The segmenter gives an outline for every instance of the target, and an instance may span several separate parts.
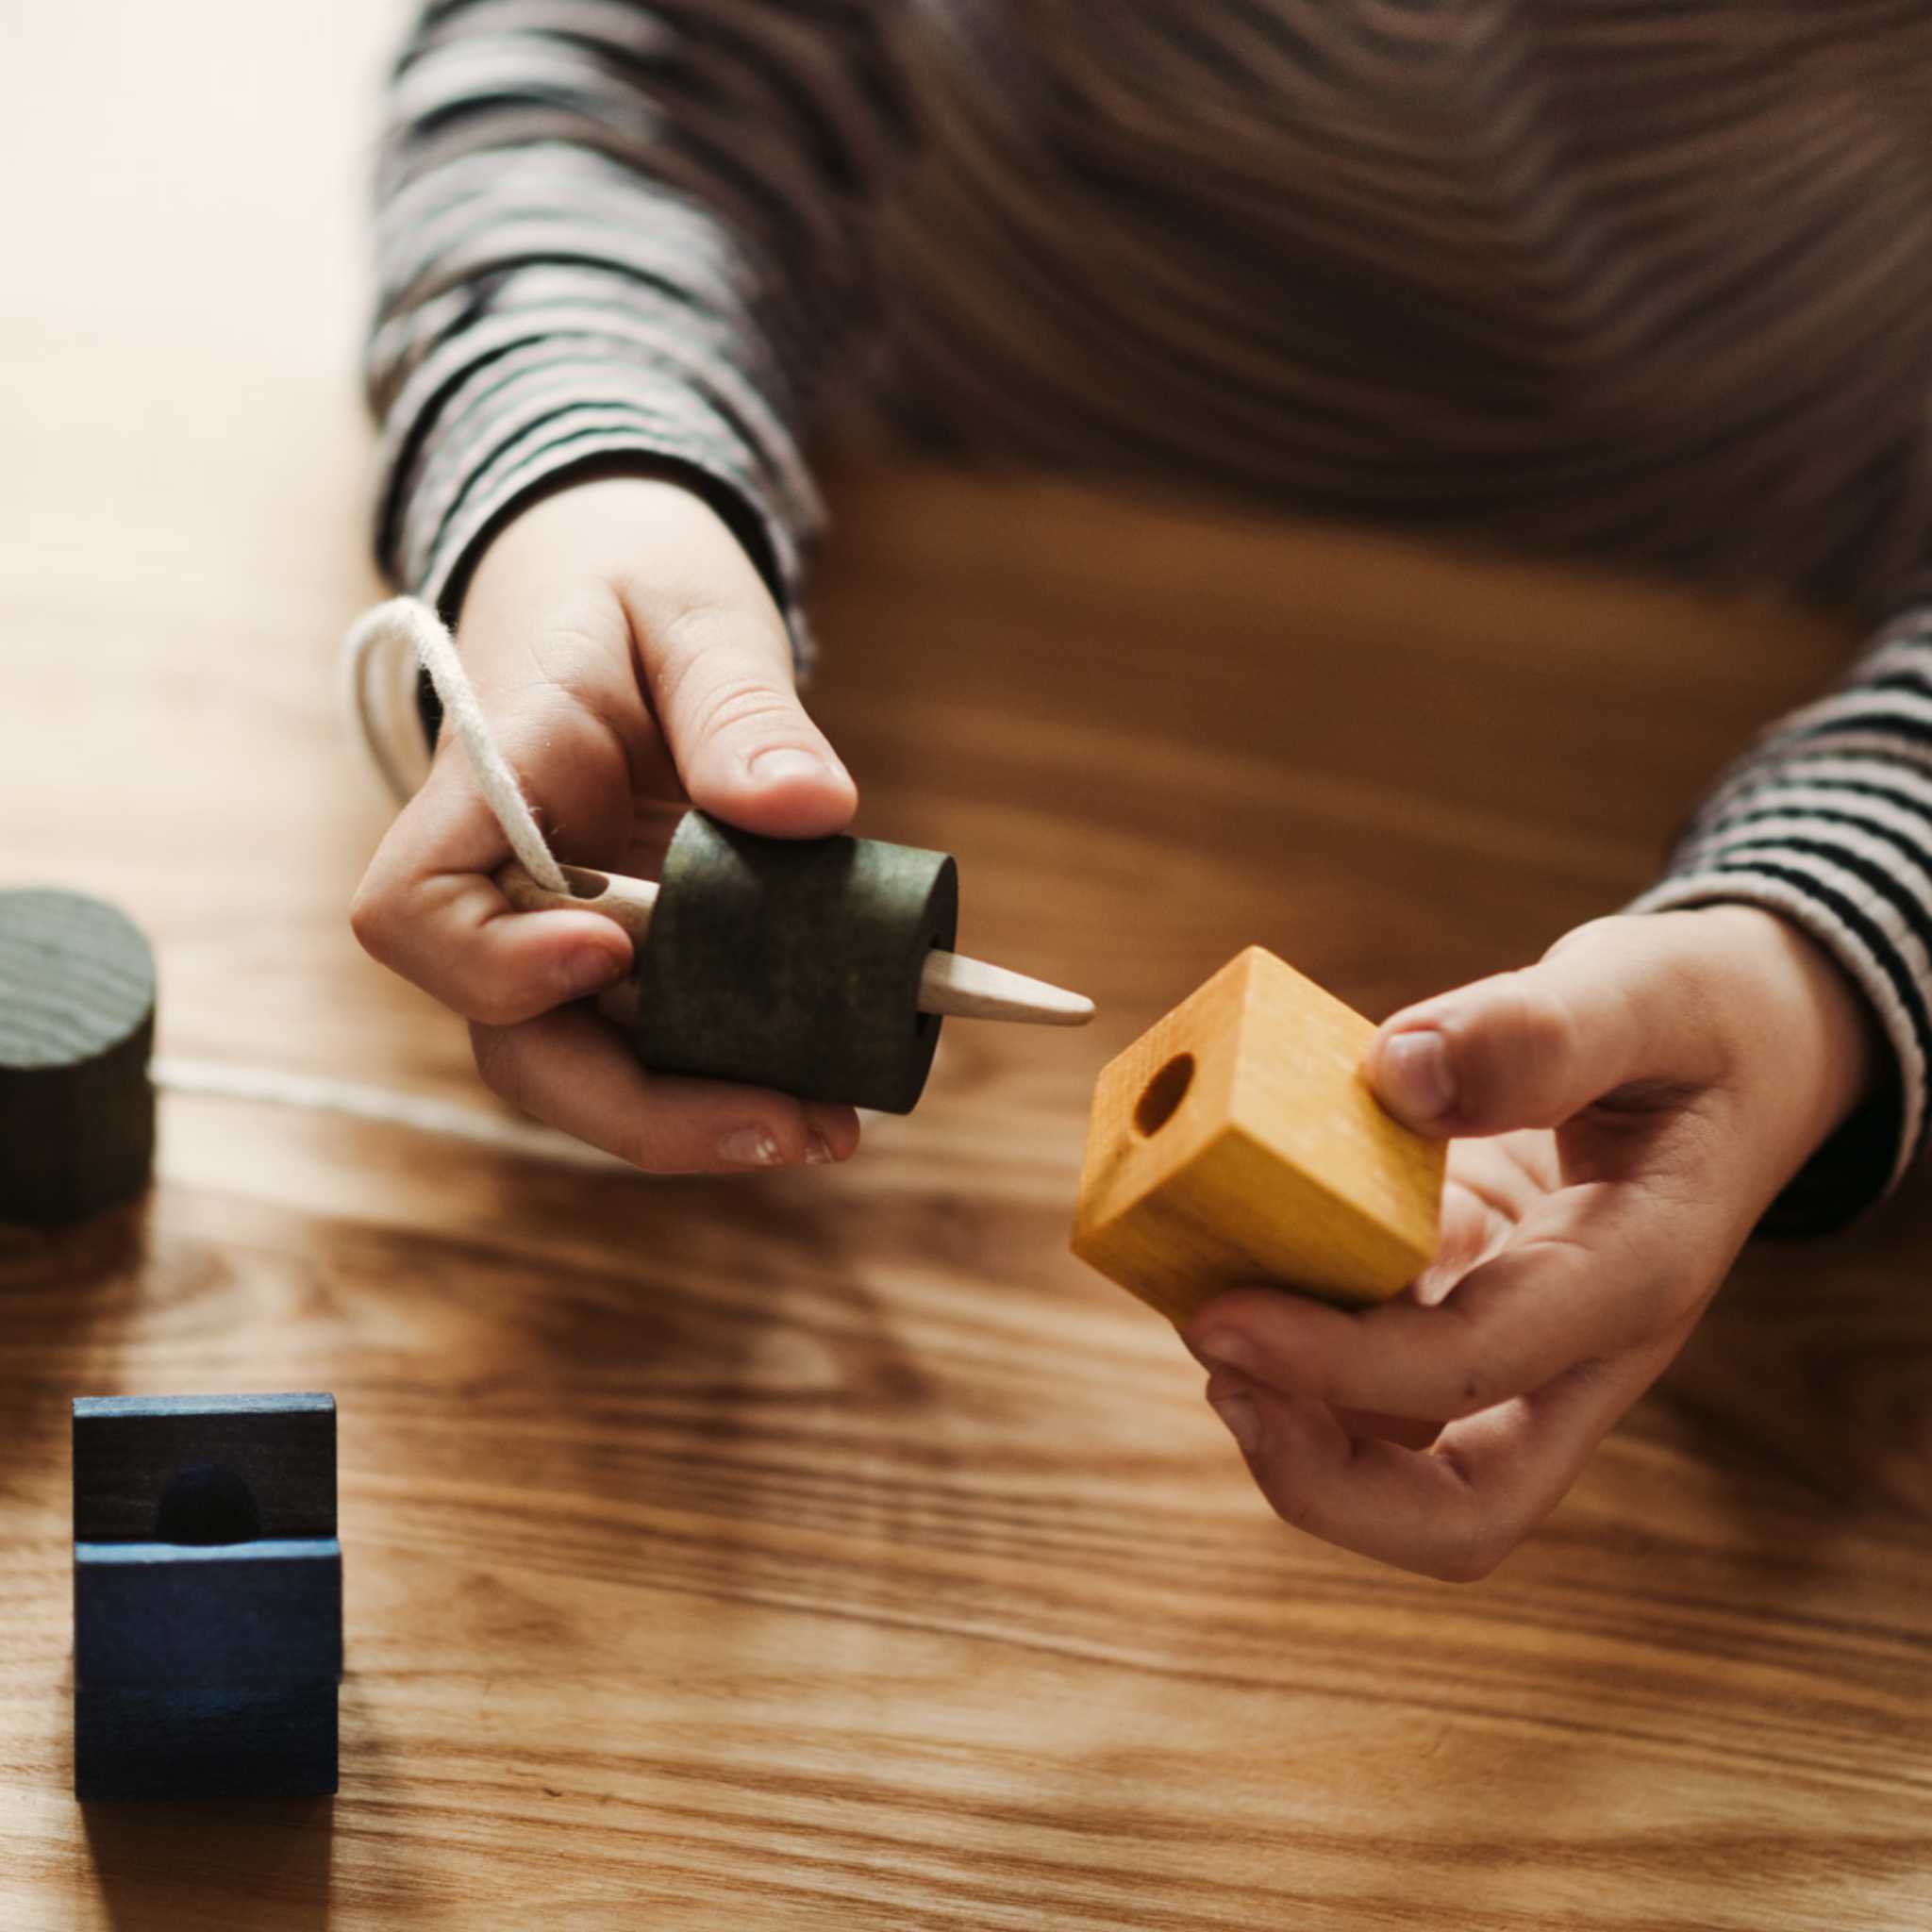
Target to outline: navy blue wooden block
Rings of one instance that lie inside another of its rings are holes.
[[[258,1513],[258,1535],[275,1538],[325,1538],[336,1533],[336,1414],[333,1397],[325,1393],[302,1394],[76,1398],[73,1417],[75,1539],[81,1541],[153,1540],[166,1493],[185,1471],[197,1466],[230,1472],[245,1485]]]
[[[341,1667],[341,1544],[333,1538],[303,1541],[257,1541],[208,1547],[158,1542],[77,1543],[75,1548],[75,1666],[76,1681],[87,1685],[191,1683],[208,1686],[282,1685],[339,1678]]]
[[[335,1535],[335,1405],[327,1394],[76,1399],[74,1405],[75,1485],[75,1789],[80,1797],[322,1795],[337,1790],[337,1689],[341,1668],[341,1548]]]
[[[210,1690],[175,1685],[157,1687],[77,1687],[75,1697],[75,1792],[82,1801],[143,1798],[293,1797],[328,1795],[338,1790],[338,1688],[332,1681],[281,1690]]]

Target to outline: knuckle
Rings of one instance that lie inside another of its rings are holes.
[[[1578,1020],[1568,999],[1532,972],[1518,974],[1507,1017],[1512,1048],[1533,1065],[1562,1061],[1574,1051],[1581,1034]]]
[[[352,896],[348,913],[351,929],[358,941],[370,956],[385,963],[390,947],[391,913],[389,897],[371,874],[365,876]]]
[[[484,694],[503,713],[497,726],[504,750],[533,792],[540,808],[557,805],[547,794],[560,784],[566,799],[581,792],[586,783],[614,789],[632,779],[646,750],[649,726],[636,690],[627,632],[620,624],[609,636],[590,613],[575,619],[568,613],[545,625],[525,644],[513,681],[506,675],[500,691]],[[461,759],[461,784],[474,791],[466,758]],[[441,755],[452,755],[453,734],[444,733]]]
[[[1497,987],[1494,1002],[1456,1031],[1451,1046],[1464,1117],[1471,1123],[1521,1124],[1550,1109],[1582,1047],[1582,1030],[1572,1004],[1532,967],[1507,976]]]
[[[554,789],[559,776],[567,777],[566,791],[581,788],[588,777],[626,797],[637,788],[641,748],[626,722],[616,715],[617,708],[600,693],[552,683],[548,702],[525,706],[519,714],[516,731],[505,747],[515,751],[515,763],[531,774],[534,786],[541,775]]]
[[[632,634],[622,602],[611,586],[594,573],[551,588],[545,595],[541,615],[535,623],[515,623],[508,655],[498,649],[498,671],[507,682],[512,675],[528,695],[543,694],[571,702],[589,703],[613,680],[628,675]],[[475,648],[459,624],[458,638],[465,648]],[[500,619],[493,628],[506,629]]]
[[[602,693],[554,686],[550,703],[531,708],[530,715],[546,751],[554,749],[553,762],[567,763],[589,758],[628,757],[630,747]]]
[[[1510,1357],[1508,1327],[1499,1324],[1488,1301],[1474,1306],[1454,1293],[1437,1308],[1440,1329],[1427,1393],[1441,1405],[1440,1420],[1448,1421],[1491,1407],[1509,1392],[1516,1367]]]
[[[478,1074],[488,1090],[510,1105],[521,1108],[523,1091],[518,1057],[507,1032],[485,1022],[472,1024],[470,1031],[473,1055]]]
[[[515,983],[517,976],[507,976],[504,964],[477,952],[459,951],[445,964],[446,978],[431,990],[473,1024],[497,1029],[509,1029],[547,1009],[554,1002],[532,994],[531,991]]]
[[[1491,1375],[1482,1368],[1472,1368],[1463,1373],[1457,1393],[1451,1419],[1475,1414],[1493,1406],[1498,1399]]]
[[[1567,1065],[1578,1048],[1581,1033],[1575,1014],[1560,992],[1531,968],[1499,977],[1489,999],[1465,1017],[1452,1021],[1447,1030],[1463,1115],[1479,1123],[1503,1108],[1530,1106],[1556,1071]]]
[[[1511,1524],[1477,1488],[1474,1473],[1454,1442],[1443,1442],[1431,1452],[1440,1465],[1446,1467],[1462,1488],[1457,1503],[1440,1511],[1432,1542],[1415,1567],[1439,1581],[1460,1584],[1479,1582],[1493,1573],[1529,1525]]]
[[[1655,942],[1647,949],[1646,975],[1655,990],[1687,1000],[1705,1001],[1711,993],[1714,971],[1722,973],[1722,956],[1708,949],[1694,950],[1675,943]]]
[[[795,731],[798,711],[793,698],[749,670],[726,673],[708,682],[694,695],[686,717],[687,728],[705,741],[723,736],[770,736]]]
[[[707,602],[685,602],[653,621],[646,667],[660,713],[675,714],[684,729],[705,735],[776,719],[795,725],[798,707],[789,678],[789,661],[774,656],[768,663],[747,642],[747,625],[742,614],[726,606]]]
[[[729,603],[690,592],[654,614],[649,626],[660,655],[668,663],[689,670],[742,637],[745,626],[743,614]]]
[[[1475,1529],[1439,1549],[1431,1555],[1424,1573],[1439,1581],[1464,1585],[1481,1582],[1494,1573],[1509,1550],[1509,1542],[1486,1529]]]
[[[1607,944],[1615,944],[1634,932],[1641,930],[1643,922],[1633,915],[1609,914],[1594,918],[1566,931],[1549,946],[1541,957],[1541,963],[1551,963],[1574,954]]]
[[[579,695],[612,659],[628,656],[628,630],[621,605],[600,581],[575,584],[551,606],[542,624],[531,631],[527,646],[529,659],[550,685],[568,694]]]
[[[508,1029],[534,1016],[532,1005],[498,988],[475,988],[462,1002],[465,1016],[476,1024],[496,1030]]]
[[[1320,1535],[1321,1529],[1309,1496],[1272,1471],[1263,1476],[1259,1485],[1267,1502],[1280,1521],[1288,1526],[1303,1533]]]

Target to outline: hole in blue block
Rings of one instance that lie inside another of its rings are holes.
[[[248,1541],[260,1538],[261,1521],[256,1499],[246,1481],[231,1469],[216,1464],[191,1464],[181,1469],[171,1480],[161,1498],[157,1514],[156,1537],[160,1541],[192,1545],[221,1545]]]

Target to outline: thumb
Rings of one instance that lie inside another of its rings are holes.
[[[794,691],[790,644],[775,609],[741,608],[722,605],[681,612],[667,640],[644,651],[656,713],[687,793],[697,808],[745,829],[778,837],[817,837],[838,832],[850,821],[857,804],[856,786],[836,753],[803,708]]]
[[[1557,1126],[1621,1087],[1641,1080],[1701,1084],[1719,1073],[1692,956],[1668,924],[1640,915],[1601,920],[1573,931],[1535,966],[1488,978],[1403,1010],[1382,1024],[1364,1059],[1363,1074],[1387,1110],[1420,1132],[1445,1138]]]

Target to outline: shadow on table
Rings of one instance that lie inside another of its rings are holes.
[[[5,1355],[0,1374],[0,1410],[7,1417],[6,1440],[0,1450],[0,1493],[8,1539],[64,1528],[71,1509],[69,1437],[74,1395],[118,1392],[122,1383],[119,1352],[109,1339],[115,1324],[142,1296],[151,1246],[152,1192],[85,1223],[47,1228],[0,1224],[0,1304],[6,1310]]]
[[[1897,1202],[1865,1227],[1837,1241],[1755,1246],[1707,1314],[1666,1383],[1668,1395],[1708,1464],[1740,1480],[1810,1505],[1840,1524],[1887,1517],[1924,1524],[1928,1494],[1923,1418],[1932,1361],[1932,1307],[1923,1291],[1926,1243],[1932,1242],[1932,1202],[1922,1196]]]
[[[62,1341],[75,1325],[90,1326],[107,1319],[133,1290],[148,1254],[154,1193],[151,1189],[117,1208],[79,1223],[44,1227],[0,1223],[0,1288],[8,1298],[10,1346],[16,1334],[22,1346],[44,1334]]]
[[[89,1803],[81,1807],[95,1885],[109,1925],[130,1932],[170,1932],[170,1928],[275,1927],[277,1932],[317,1932],[330,1922],[334,1799],[325,1798],[188,1803]]]

